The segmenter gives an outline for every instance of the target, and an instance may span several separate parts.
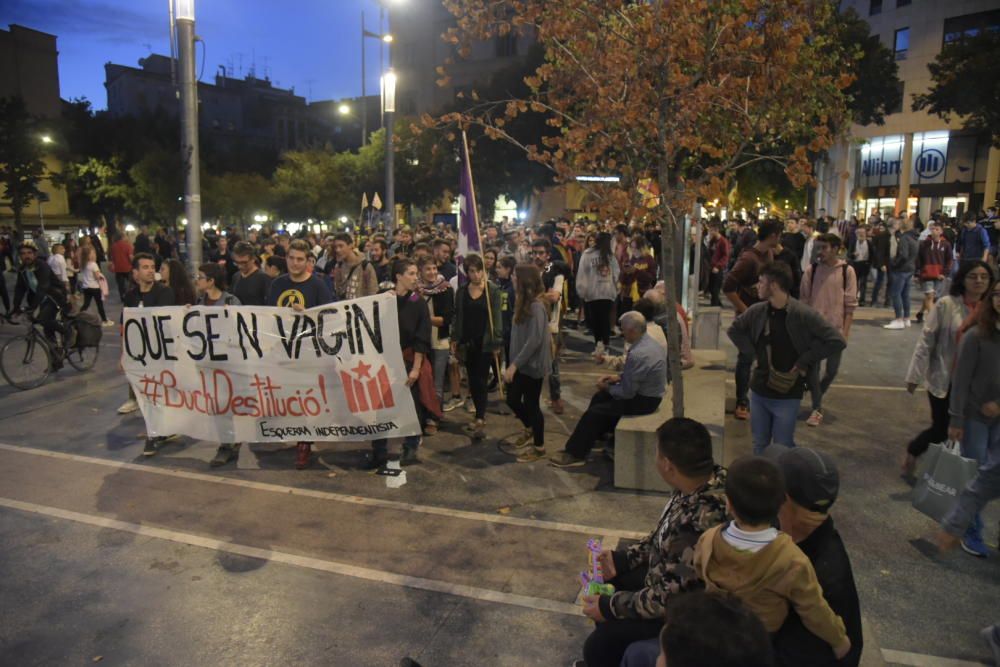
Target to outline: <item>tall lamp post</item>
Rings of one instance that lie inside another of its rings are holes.
[[[395,217],[394,172],[394,151],[392,146],[393,136],[393,121],[395,110],[395,101],[397,77],[394,71],[390,68],[381,79],[382,97],[382,111],[384,116],[385,132],[385,206],[388,217],[387,222],[387,228],[391,231],[395,229],[396,222]]]
[[[198,130],[198,103],[194,48],[195,34],[195,23],[194,0],[172,0],[177,34],[180,74],[181,126],[181,151],[186,173],[184,200],[185,216],[188,222],[186,236],[189,265],[194,272],[202,262],[202,220],[200,186],[200,160]]]
[[[367,144],[368,133],[367,122],[368,118],[367,109],[366,82],[366,65],[365,42],[366,38],[376,39],[390,46],[394,38],[391,34],[387,33],[382,34],[373,32],[366,29],[365,25],[364,12],[361,13],[361,66],[362,70],[361,75],[361,110],[362,132],[362,147]]]

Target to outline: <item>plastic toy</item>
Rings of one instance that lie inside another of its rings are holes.
[[[581,572],[581,579],[586,595],[612,595],[615,591],[614,585],[604,582],[599,562],[599,557],[602,551],[601,540],[594,538],[588,540],[587,546],[590,556],[590,572]]]

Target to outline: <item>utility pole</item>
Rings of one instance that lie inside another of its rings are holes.
[[[202,220],[200,186],[200,159],[198,129],[198,95],[195,71],[195,29],[194,0],[175,0],[175,18],[177,33],[180,75],[181,127],[181,144],[182,158],[186,173],[184,200],[184,208],[187,221],[186,237],[189,269],[194,273],[202,262]]]
[[[392,68],[392,42],[388,41],[386,45],[388,70],[384,70],[383,101],[385,136],[385,190],[386,198],[385,205],[388,216],[387,223],[387,228],[390,232],[396,230],[396,218],[394,185],[394,161],[393,138],[396,88],[397,81],[396,76]],[[391,34],[391,12],[386,15],[386,34]]]

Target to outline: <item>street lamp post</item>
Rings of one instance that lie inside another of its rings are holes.
[[[366,29],[365,25],[364,12],[361,12],[361,95],[362,147],[367,144],[368,133],[367,122],[368,118],[367,109],[366,80],[366,64],[365,41],[366,38],[376,39],[390,46],[393,40],[393,36],[388,33],[382,34],[373,32]],[[380,24],[379,28],[381,29],[381,20],[382,14],[380,14]]]
[[[384,115],[385,131],[385,206],[388,217],[387,222],[387,228],[391,231],[395,229],[394,162],[394,152],[392,144],[393,138],[393,121],[395,110],[395,99],[397,78],[395,72],[390,68],[382,78],[382,110]]]
[[[181,124],[181,141],[182,159],[185,165],[186,175],[184,200],[185,216],[188,222],[186,235],[189,266],[194,273],[202,261],[202,220],[200,186],[200,160],[198,130],[198,102],[194,47],[195,29],[194,0],[173,0],[178,44],[180,75]]]

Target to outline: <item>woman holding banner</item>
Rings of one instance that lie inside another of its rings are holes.
[[[205,263],[198,267],[195,284],[198,295],[197,305],[213,307],[236,306],[242,305],[239,299],[225,290],[226,284],[226,274],[223,265],[216,263]],[[220,443],[215,456],[210,463],[210,467],[219,467],[237,458],[241,443]],[[166,266],[168,262],[177,262],[177,260],[169,260],[161,266]]]
[[[404,257],[394,260],[392,272],[394,276],[400,341],[405,365],[408,373],[406,384],[410,387],[419,424],[424,424],[426,420],[425,410],[437,420],[441,418],[440,404],[435,393],[431,364],[428,358],[431,350],[431,319],[427,304],[418,291],[418,272],[416,263],[411,259]],[[388,439],[372,440],[372,450],[365,464],[370,469],[381,469],[388,461]],[[400,462],[402,466],[420,463],[417,452],[421,439],[419,434],[404,438]]]
[[[463,259],[464,268],[468,281],[458,289],[456,294],[455,313],[451,343],[454,354],[465,364],[470,390],[475,408],[475,421],[464,428],[476,441],[485,438],[485,421],[490,371],[496,353],[503,346],[501,293],[499,287],[487,280],[484,264],[480,255],[470,254]]]

